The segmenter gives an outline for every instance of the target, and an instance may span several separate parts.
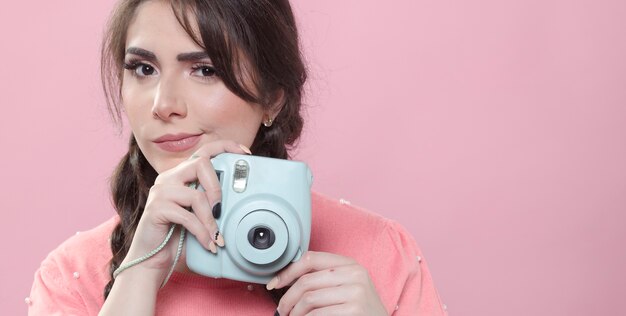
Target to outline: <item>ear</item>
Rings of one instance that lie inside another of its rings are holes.
[[[274,121],[282,109],[284,105],[285,99],[285,94],[283,89],[278,89],[275,93],[273,98],[273,102],[267,112],[268,116],[269,115]]]

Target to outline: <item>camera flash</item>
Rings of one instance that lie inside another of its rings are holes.
[[[248,174],[249,174],[249,167],[248,163],[244,160],[239,160],[235,162],[235,167],[233,181],[233,190],[238,193],[242,193],[246,190]]]

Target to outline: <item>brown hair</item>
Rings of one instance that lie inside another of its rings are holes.
[[[170,0],[171,7],[179,22],[193,40],[207,52],[219,76],[229,90],[247,102],[256,103],[268,109],[274,105],[281,108],[271,127],[260,126],[251,148],[255,155],[289,159],[289,149],[294,147],[302,131],[303,122],[301,111],[303,88],[307,75],[300,50],[296,23],[288,0],[224,0],[220,1],[198,0]],[[154,184],[157,174],[140,150],[135,139],[131,134],[128,153],[122,158],[113,174],[111,181],[112,200],[121,221],[113,230],[110,243],[113,255],[110,265],[111,279],[104,289],[105,300],[114,282],[112,274],[119,266],[128,252],[136,229],[143,212],[150,187]],[[137,11],[138,6],[147,0],[121,0],[115,8],[107,26],[107,30],[103,39],[101,61],[101,76],[104,92],[113,120],[121,126],[121,90],[127,30]],[[243,83],[244,71],[248,71],[252,87]],[[282,293],[272,292],[272,296],[276,302]],[[197,21],[198,34],[194,33],[192,21]]]

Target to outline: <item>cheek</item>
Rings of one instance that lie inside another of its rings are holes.
[[[142,102],[145,103],[145,98],[144,93],[137,88],[132,85],[123,85],[121,90],[122,102],[123,107],[125,114],[132,129],[135,131],[135,127],[141,126],[144,119],[145,114],[143,109]]]
[[[132,133],[134,135],[139,147],[142,151],[152,166],[158,171],[160,171],[158,167],[154,162],[152,158],[152,154],[149,149],[146,143],[146,136],[144,130],[147,126],[148,120],[151,119],[151,114],[148,110],[148,117],[146,117],[145,108],[145,92],[142,92],[138,87],[131,85],[123,85],[121,91],[123,110]]]
[[[255,137],[262,120],[263,112],[261,106],[254,104],[250,104],[235,96],[226,97],[218,103],[213,103],[214,111],[206,111],[204,119],[208,121],[213,121],[218,128],[218,132],[224,138],[234,140],[246,145],[250,146]],[[207,116],[212,112],[212,117]]]
[[[204,97],[195,99],[193,104],[198,104],[196,115],[201,124],[206,124],[208,128],[214,129],[223,138],[241,141],[251,142],[254,138],[262,120],[263,114],[263,110],[260,105],[248,103],[234,94],[224,87],[221,91],[213,91],[213,93],[205,95]]]

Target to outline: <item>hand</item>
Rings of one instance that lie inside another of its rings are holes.
[[[292,264],[277,274],[275,278],[268,283],[267,289],[280,288],[295,282],[282,298],[277,309],[278,313],[283,316],[288,315],[296,316],[305,315],[388,315],[380,299],[366,269],[355,261],[353,259],[330,253],[309,251],[304,254],[300,260]]]
[[[177,166],[158,175],[154,184],[150,189],[143,215],[140,220],[124,263],[142,256],[156,248],[164,239],[173,223],[180,224],[193,234],[204,247],[215,254],[218,246],[224,247],[223,238],[218,234],[218,228],[211,211],[221,200],[221,187],[215,171],[209,159],[223,152],[243,154],[249,153],[248,149],[230,141],[218,141],[202,145],[191,158],[181,163]],[[150,275],[156,275],[155,284],[159,284],[165,277],[174,260],[178,242],[170,242],[166,247],[149,259],[121,274],[128,273],[134,269],[151,271]],[[204,193],[186,185],[197,180],[205,189]],[[172,239],[177,240],[178,232]],[[190,206],[194,212],[187,211]]]

